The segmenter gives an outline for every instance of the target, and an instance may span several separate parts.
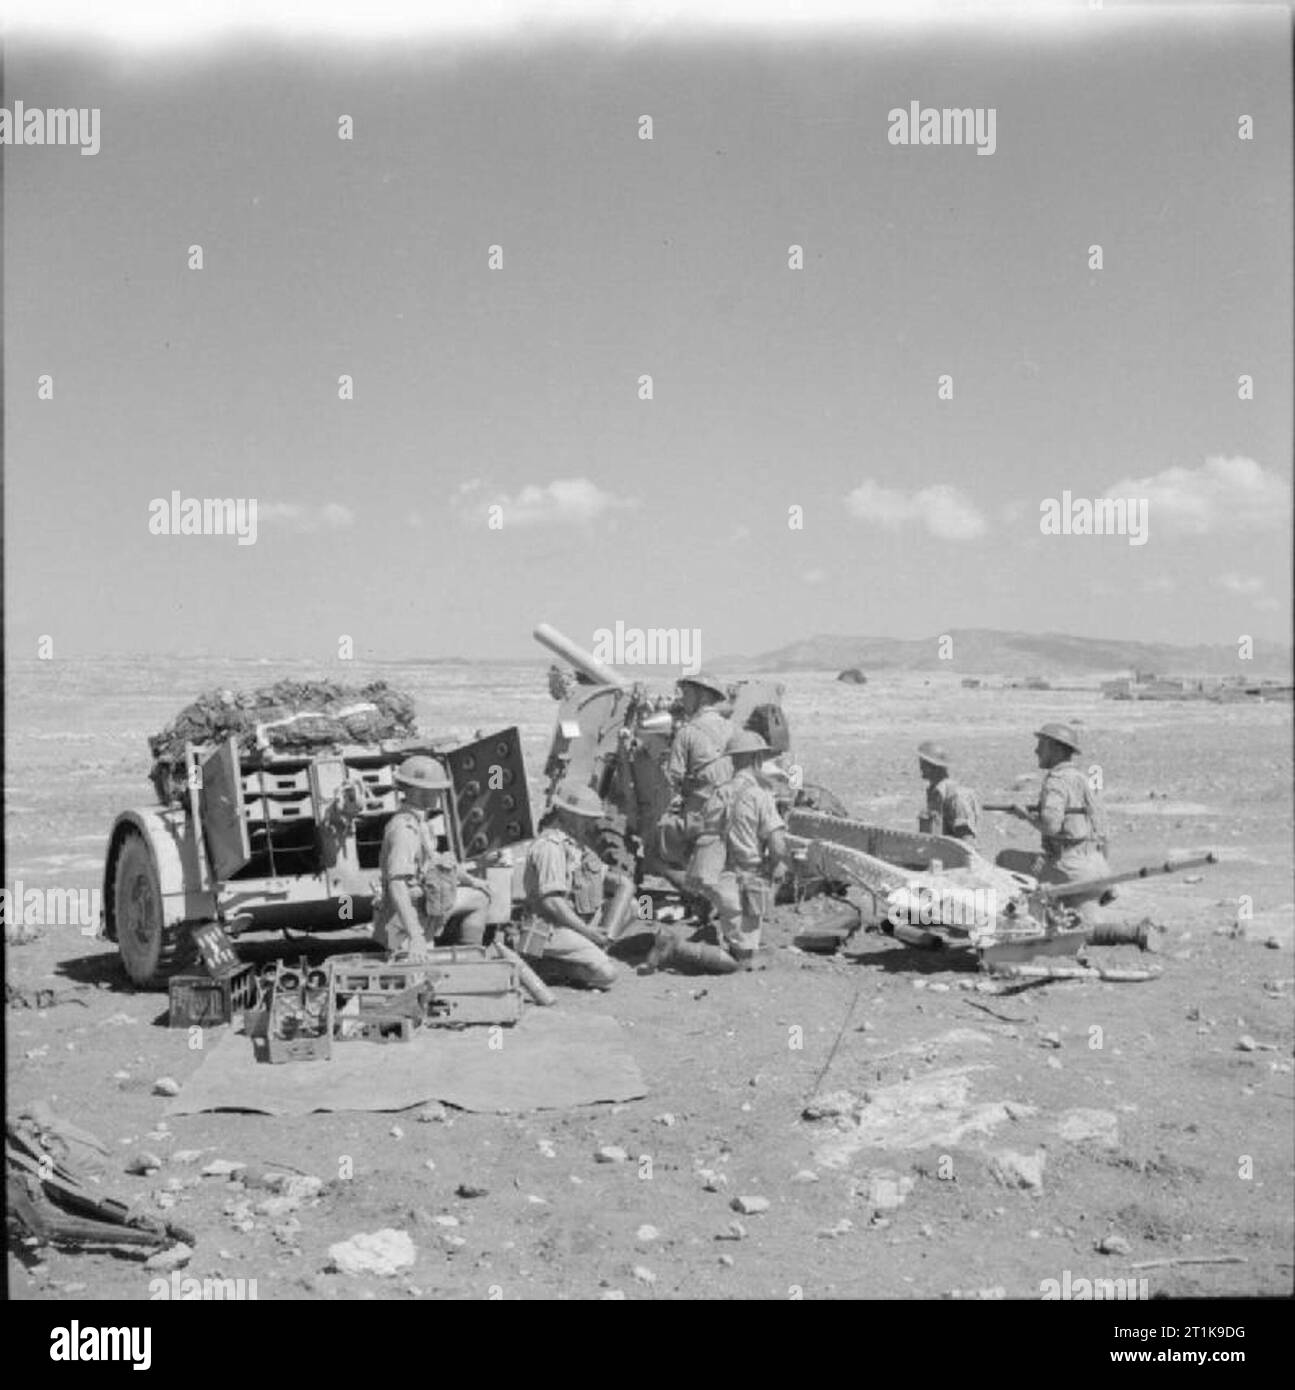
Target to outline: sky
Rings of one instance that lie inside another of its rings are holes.
[[[394,36],[383,24],[287,38],[259,30],[146,44],[124,24],[112,45],[19,26],[7,32],[2,106],[99,108],[99,148],[3,146],[4,608],[7,655],[157,653],[334,658],[344,634],[363,658],[534,656],[531,627],[547,620],[587,646],[604,627],[697,629],[704,653],[758,653],[817,632],[922,637],[968,626],[1177,642],[1288,641],[1291,621],[1292,286],[1291,15],[1286,7],[1089,9],[966,19],[935,7],[906,22],[884,12],[833,27],[768,19],[689,30],[683,20],[524,27],[494,22]],[[180,497],[257,499],[257,540],[150,532],[150,502]],[[994,146],[893,144],[893,112],[914,104],[995,112]],[[1042,534],[1040,508],[1064,495],[1145,506],[1144,535]]]

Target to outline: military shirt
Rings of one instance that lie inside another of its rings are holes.
[[[974,792],[946,777],[927,789],[927,810],[939,817],[940,833],[953,836],[960,830],[968,830],[973,839],[977,832],[980,811],[978,799]]]
[[[582,847],[569,835],[557,826],[548,826],[531,844],[524,867],[524,891],[528,907],[534,912],[546,896],[557,893],[567,898],[578,915],[588,921],[602,905],[605,866],[593,851]]]
[[[729,781],[732,775],[732,761],[723,755],[731,730],[730,722],[712,707],[707,707],[693,716],[677,730],[672,744],[666,776],[677,793],[699,805],[709,794],[712,789]]]
[[[726,824],[727,855],[729,868],[747,871],[759,870],[762,865],[764,848],[771,834],[786,827],[768,788],[762,785],[751,769],[743,768],[720,793],[727,807]]]
[[[450,885],[458,879],[458,867],[453,855],[437,850],[428,820],[414,811],[402,808],[389,818],[384,832],[379,861],[382,890],[381,900],[374,920],[374,936],[381,941],[388,940],[388,926],[399,916],[389,893],[392,881],[404,881],[409,889],[420,921],[426,927],[430,922],[423,885],[433,876],[441,876]]]
[[[1049,769],[1043,782],[1038,805],[1039,826],[1045,851],[1050,853],[1095,839],[1095,832],[1090,807],[1091,792],[1086,773],[1072,761],[1066,761]]]

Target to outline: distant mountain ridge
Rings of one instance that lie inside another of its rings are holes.
[[[1059,633],[1031,633],[983,629],[951,629],[945,634],[918,639],[860,636],[816,635],[761,654],[706,660],[715,670],[746,671],[842,670],[854,666],[866,673],[889,670],[936,671],[979,676],[1012,676],[1099,673],[1139,670],[1164,675],[1196,675],[1289,676],[1292,668],[1292,647],[1256,640],[1252,660],[1239,661],[1237,645],[1219,644],[1184,645],[1082,637]],[[940,635],[952,638],[952,659],[940,658]]]

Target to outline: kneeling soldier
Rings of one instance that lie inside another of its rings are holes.
[[[403,803],[386,823],[380,855],[381,899],[374,918],[373,938],[390,951],[406,951],[411,959],[424,959],[431,940],[443,930],[459,944],[482,944],[490,898],[486,882],[471,875],[451,853],[439,850],[429,821],[434,812],[444,813],[444,800],[453,786],[443,766],[431,756],[417,755],[404,760],[393,776],[403,791]]]
[[[730,973],[751,962],[760,945],[763,923],[772,905],[774,886],[787,872],[785,825],[759,771],[760,763],[774,752],[757,733],[743,728],[732,735],[725,750],[735,769],[732,780],[715,789],[704,811],[702,838],[694,855],[693,876],[717,909],[720,944],[716,944],[712,927],[703,928],[697,940],[681,941],[667,928],[660,928],[646,965],[653,970],[669,965],[697,973]],[[715,874],[718,863],[707,848],[713,841],[723,846],[723,870]],[[766,873],[766,857],[772,874]]]
[[[609,989],[619,974],[603,948],[607,941],[591,924],[604,906],[606,867],[586,841],[603,814],[602,804],[592,789],[574,782],[563,782],[556,790],[547,822],[528,850],[523,877],[529,920],[518,938],[518,951],[546,982],[578,984],[600,989]]]
[[[928,741],[918,746],[919,770],[927,785],[926,812],[919,817],[919,830],[926,833],[974,841],[977,833],[980,807],[975,793],[955,782],[949,775],[950,758],[939,745]]]

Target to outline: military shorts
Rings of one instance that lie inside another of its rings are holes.
[[[572,984],[608,990],[618,977],[617,967],[597,945],[570,928],[554,926],[541,955],[526,954],[526,960],[545,983]]]
[[[760,873],[744,870],[726,870],[720,877],[712,895],[717,907],[724,944],[729,950],[748,954],[759,950],[763,925],[773,903],[773,887]]]

